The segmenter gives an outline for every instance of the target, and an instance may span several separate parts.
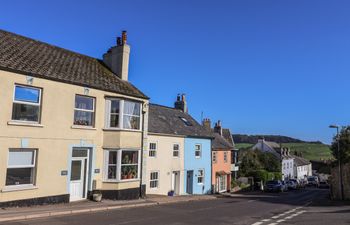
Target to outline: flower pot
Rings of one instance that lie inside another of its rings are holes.
[[[93,201],[97,202],[101,202],[102,200],[102,193],[96,193],[94,194],[93,195]]]

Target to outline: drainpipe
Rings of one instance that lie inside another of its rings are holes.
[[[143,175],[142,177],[143,173],[143,162],[144,146],[144,133],[145,135],[144,126],[145,122],[144,118],[145,120],[145,115],[146,111],[142,110],[142,132],[141,149],[141,155],[140,160],[141,162],[140,169],[141,167],[140,172],[140,184],[139,197],[143,198],[142,193],[142,189],[143,181],[142,183]],[[143,103],[142,108],[145,107],[145,103]]]

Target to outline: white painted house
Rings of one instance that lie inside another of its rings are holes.
[[[290,155],[290,152],[288,148],[284,148],[282,147],[278,144],[274,142],[265,141],[264,139],[259,139],[257,144],[253,146],[252,150],[253,149],[257,149],[263,152],[268,152],[273,154],[281,160],[282,176],[283,179],[294,178],[294,156]]]
[[[307,178],[308,176],[312,176],[312,166],[311,162],[303,158],[298,156],[294,156],[294,170],[295,178],[299,180],[303,180]]]

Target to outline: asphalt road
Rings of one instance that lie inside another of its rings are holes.
[[[124,209],[86,214],[81,214],[26,221],[22,221],[7,223],[1,225],[109,225],[137,225],[141,224],[160,225],[179,225],[188,224],[215,225],[238,224],[263,225],[268,224],[272,225],[281,224],[350,224],[350,206],[341,206],[327,201],[328,190],[310,189],[305,190],[272,194],[248,194],[240,196],[219,198],[214,200],[198,201],[183,203],[178,203],[147,207]]]

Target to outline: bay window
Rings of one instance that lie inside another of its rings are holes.
[[[35,181],[36,154],[36,150],[28,149],[11,149],[9,152],[7,170],[6,177],[6,181],[5,186],[23,185],[34,185]]]
[[[75,98],[74,120],[74,125],[86,126],[90,126],[92,127],[94,126],[95,112],[95,99],[92,97],[84,96],[80,95],[76,95]]]
[[[38,123],[40,122],[41,100],[41,89],[37,88],[19,85],[15,85],[13,104],[12,119],[12,120],[23,121],[33,122]]]
[[[125,100],[113,98],[108,98],[106,101],[106,128],[113,128],[133,130],[140,130],[141,126],[141,103]]]
[[[134,180],[139,178],[139,174],[140,156],[139,158],[140,150],[105,150],[105,181],[109,181],[114,182],[126,180]]]

